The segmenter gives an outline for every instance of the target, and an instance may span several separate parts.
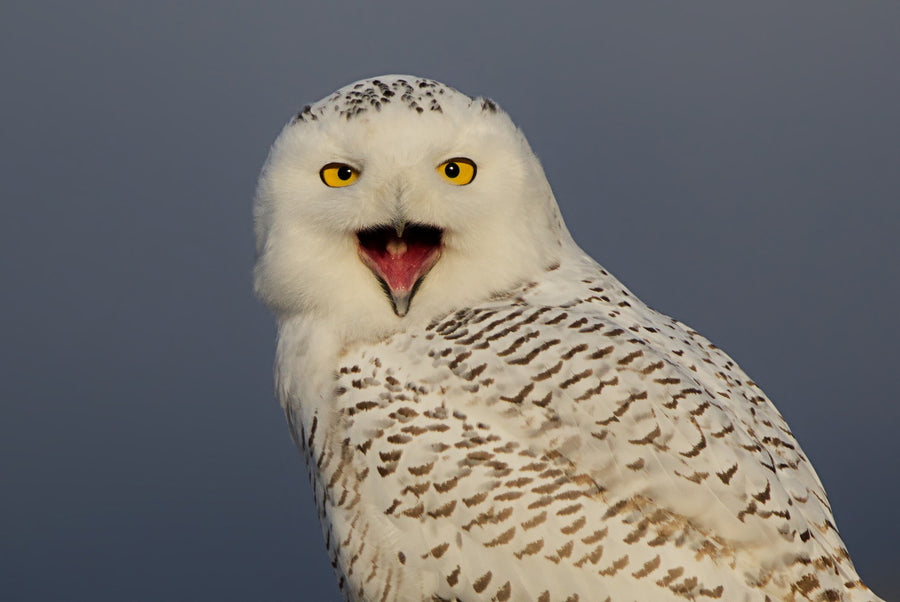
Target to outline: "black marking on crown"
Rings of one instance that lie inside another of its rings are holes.
[[[295,117],[291,123],[316,121],[330,111],[348,120],[370,111],[378,111],[392,102],[399,102],[418,114],[424,113],[427,107],[428,112],[444,113],[438,97],[453,90],[436,81],[427,79],[416,79],[410,82],[402,78],[387,82],[377,79],[358,82],[350,88],[345,88],[336,92],[314,109],[307,104]],[[497,105],[488,99],[484,99],[481,107],[494,113],[497,109]]]
[[[487,111],[492,113],[496,113],[499,107],[494,101],[489,98],[482,98],[482,110]]]
[[[293,122],[304,121],[308,120],[313,121],[317,120],[319,118],[312,111],[311,105],[306,105],[301,110],[294,118]]]

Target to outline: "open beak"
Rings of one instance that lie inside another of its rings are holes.
[[[430,225],[401,223],[368,228],[357,232],[359,256],[364,264],[372,270],[391,302],[394,313],[400,318],[408,313],[410,303],[424,278],[440,257],[443,231],[439,228]]]

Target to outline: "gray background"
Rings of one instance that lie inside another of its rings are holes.
[[[523,128],[543,163],[576,240],[651,305],[691,324],[733,355],[776,402],[811,457],[831,497],[839,527],[863,578],[886,597],[897,597],[900,418],[898,387],[900,184],[900,2],[875,2],[629,3],[410,2],[358,7],[343,3],[3,2],[0,12],[0,513],[0,600],[329,600],[337,597],[302,466],[272,393],[273,322],[251,296],[252,244],[250,206],[256,175],[277,132],[294,111],[356,78],[394,72],[421,74],[497,100]]]

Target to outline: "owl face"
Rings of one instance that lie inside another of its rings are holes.
[[[538,162],[511,120],[490,101],[472,98],[429,80],[395,76],[354,83],[301,112],[277,138],[260,179],[255,206],[258,259],[256,270],[256,291],[271,308],[281,315],[310,311],[324,317],[337,314],[387,330],[405,319],[431,318],[461,303],[474,301],[507,288],[550,263],[556,241],[548,239],[548,223],[555,215],[555,205]]]

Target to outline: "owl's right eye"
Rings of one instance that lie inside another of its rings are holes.
[[[329,163],[322,168],[319,173],[322,180],[325,185],[331,187],[344,187],[355,183],[359,176],[359,171],[349,165],[342,163]]]

